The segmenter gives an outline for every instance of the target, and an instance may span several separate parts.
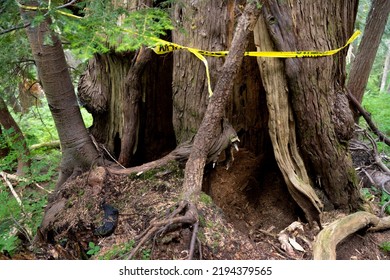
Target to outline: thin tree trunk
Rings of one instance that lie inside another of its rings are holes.
[[[57,187],[61,186],[73,173],[85,171],[90,168],[92,163],[96,162],[99,158],[96,148],[93,144],[84,124],[71,80],[61,43],[58,37],[50,28],[50,21],[48,18],[37,25],[30,25],[27,29],[27,33],[34,59],[36,63],[39,78],[45,92],[49,107],[57,129],[62,149],[62,157],[60,175],[57,183]],[[21,15],[26,22],[31,22],[37,14],[35,10],[26,10],[21,7]],[[25,5],[38,7],[38,1],[28,1]]]
[[[18,158],[17,175],[23,176],[27,173],[30,166],[30,160],[29,158],[30,152],[28,148],[27,143],[23,134],[20,128],[10,113],[3,98],[0,96],[0,125],[7,130],[11,129],[13,130],[9,136],[12,137],[14,144],[18,150],[17,151],[19,155]]]
[[[387,43],[387,52],[384,64],[383,71],[380,88],[380,92],[384,92],[385,91],[387,82],[388,74],[390,66],[390,40],[388,40]]]
[[[374,60],[379,46],[382,35],[384,31],[390,10],[390,0],[372,0],[371,8],[367,18],[365,29],[355,58],[352,64],[347,85],[351,92],[360,103],[361,103]],[[354,116],[355,122],[358,122],[360,112],[354,111]]]

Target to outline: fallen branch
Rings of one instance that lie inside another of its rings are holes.
[[[5,174],[8,179],[18,182],[29,182],[29,180],[27,179],[14,174],[10,174],[5,172],[1,172]],[[47,190],[38,184],[38,183],[35,182],[31,183],[40,189],[50,194],[52,193],[51,191]]]
[[[19,205],[19,206],[23,208],[22,202],[20,198],[14,189],[10,181],[8,180],[7,175],[5,172],[1,171],[0,174],[3,178],[5,182],[11,191],[11,192],[15,198]]]
[[[363,228],[373,226],[374,228],[379,226],[381,219],[376,216],[372,214],[367,212],[361,211],[362,212],[357,212],[337,220],[332,223],[324,228],[317,236],[316,240],[313,245],[313,258],[316,260],[336,260],[336,248],[339,243],[347,237],[352,234]],[[381,225],[382,229],[384,225],[389,225],[390,222],[386,219]]]
[[[60,141],[58,140],[54,140],[56,141],[47,142],[36,144],[34,144],[30,146],[30,150],[34,150],[42,148],[47,148],[51,149],[60,148]]]

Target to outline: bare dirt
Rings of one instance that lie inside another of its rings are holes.
[[[319,231],[318,227],[311,228],[302,218],[302,214],[289,195],[275,162],[260,166],[258,158],[243,149],[235,154],[235,160],[229,171],[222,165],[217,165],[216,169],[206,168],[204,189],[198,205],[200,225],[195,255],[195,259],[269,259],[312,259],[312,242]],[[126,259],[134,245],[139,234],[145,230],[153,219],[164,217],[174,209],[180,199],[179,195],[183,176],[183,171],[175,162],[165,167],[139,175],[121,176],[93,171],[78,177],[63,187],[61,194],[64,202],[49,205],[54,211],[47,242],[40,244],[34,249],[34,253],[22,254],[14,258],[57,259]],[[136,256],[136,259],[187,259],[189,244],[192,232],[192,226],[183,225],[179,228],[167,228],[162,236],[157,236],[143,247]],[[376,233],[360,232],[351,236],[338,246],[337,259],[377,260],[389,260],[390,255],[379,248],[381,242],[390,241],[390,230]],[[102,204],[108,204],[119,210],[118,222],[113,234],[105,237],[95,235],[94,232],[103,222]],[[289,234],[303,248],[289,253],[283,250],[278,239],[278,234],[295,221],[300,222],[300,228]],[[323,226],[347,214],[334,211],[325,213],[321,216]],[[87,253],[91,248],[91,242],[101,247],[95,254]]]

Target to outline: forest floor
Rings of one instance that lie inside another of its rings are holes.
[[[216,259],[236,260],[249,259],[275,260],[312,259],[312,243],[319,231],[318,225],[311,227],[300,219],[301,214],[290,197],[275,163],[260,167],[252,154],[241,149],[235,156],[233,166],[227,171],[223,165],[218,165],[215,169],[206,171],[204,187],[198,206],[199,214],[199,227],[198,240],[194,258],[207,260]],[[64,186],[62,196],[67,199],[60,204],[62,210],[57,213],[52,225],[53,233],[49,244],[36,248],[33,253],[24,253],[14,258],[48,259],[126,259],[134,245],[137,235],[145,230],[152,219],[166,216],[176,205],[179,199],[183,177],[183,170],[173,163],[161,169],[150,171],[140,175],[123,176],[108,174],[102,182],[93,172],[80,176]],[[168,228],[163,236],[157,237],[145,244],[136,256],[135,259],[187,259],[192,228],[184,226],[180,228]],[[379,246],[382,242],[390,241],[390,230],[374,233],[360,232],[351,236],[337,247],[337,259],[356,260],[390,260],[390,254],[381,250]],[[105,237],[98,236],[93,233],[103,222],[102,204],[108,204],[119,210],[118,222],[113,234]],[[299,226],[288,235],[303,247],[295,246],[296,250],[289,253],[281,248],[278,234],[294,222],[299,222]],[[346,215],[346,213],[333,211],[323,213],[321,218],[323,227],[336,219]]]

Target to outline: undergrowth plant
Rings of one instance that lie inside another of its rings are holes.
[[[29,174],[18,181],[11,181],[14,189],[23,204],[19,205],[16,199],[11,192],[9,187],[5,184],[4,179],[0,176],[0,252],[9,254],[11,256],[17,252],[21,244],[25,243],[29,244],[34,235],[42,219],[44,208],[47,203],[47,198],[50,191],[53,190],[58,174],[58,169],[61,157],[61,153],[59,149],[40,148],[31,150],[28,160],[32,163]],[[18,123],[26,139],[28,146],[36,144],[58,140],[58,136],[48,108],[43,99],[43,106],[31,108],[30,112],[23,114],[13,114],[14,118]],[[0,159],[0,170],[11,174],[15,173],[17,166],[17,159],[20,154],[21,144],[13,139],[12,130],[7,130],[3,129],[0,138],[0,148],[8,147],[9,151],[7,155]],[[87,124],[91,125],[91,117],[84,112],[84,116]]]
[[[371,93],[365,93],[363,101],[363,107],[371,114],[371,118],[380,130],[388,136],[390,136],[390,94],[381,93],[377,92]],[[386,153],[388,156],[390,153],[390,147],[385,144],[381,142],[377,142],[379,152]],[[361,125],[365,125],[364,119],[360,119],[363,124]]]

